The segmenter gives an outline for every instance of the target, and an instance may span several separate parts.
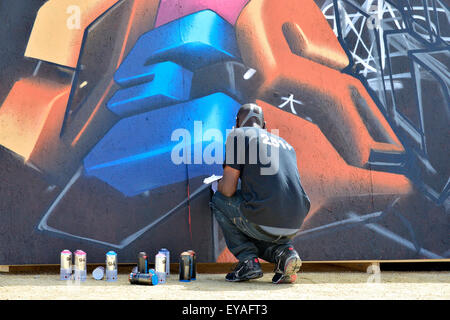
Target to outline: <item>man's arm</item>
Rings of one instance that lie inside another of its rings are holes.
[[[233,196],[236,191],[239,177],[240,175],[240,171],[231,167],[226,165],[224,168],[222,180],[221,178],[218,182],[218,191],[222,193],[224,195],[228,197],[229,197]]]

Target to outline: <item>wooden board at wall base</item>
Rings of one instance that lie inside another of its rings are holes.
[[[360,272],[373,273],[381,270],[416,271],[436,270],[441,271],[450,271],[450,259],[434,259],[432,260],[398,260],[392,261],[388,260],[374,261],[303,261],[301,269],[301,272]],[[0,265],[0,272],[7,273],[25,273],[29,274],[46,273],[59,273],[60,266],[55,264],[50,264],[46,265]],[[197,272],[213,274],[226,273],[230,272],[237,263],[197,263]],[[118,263],[118,272],[123,274],[131,271],[137,264],[123,263]],[[263,272],[273,272],[274,264],[265,262],[261,264]],[[178,274],[179,268],[179,263],[170,263],[170,270],[172,274]],[[90,273],[98,266],[103,266],[103,264],[87,264],[87,272]],[[150,268],[154,268],[154,264],[150,264]]]
[[[379,270],[379,263],[373,262],[361,263],[317,263],[303,262],[300,270],[304,272],[342,272],[346,271],[367,272],[370,266],[377,265]],[[236,263],[198,263],[197,266],[198,273],[227,273],[233,270]],[[274,271],[274,263],[261,263],[261,267],[264,273],[269,273]],[[175,268],[174,271],[178,271]],[[175,267],[178,268],[178,265]],[[172,264],[171,269],[172,271]]]
[[[5,272],[13,274],[25,274],[54,273],[56,274],[60,272],[60,265],[56,264],[46,264],[44,265],[0,265],[0,272]],[[136,264],[118,264],[118,273],[129,273]],[[104,264],[87,264],[87,273],[90,274],[93,270],[99,266],[104,266]]]

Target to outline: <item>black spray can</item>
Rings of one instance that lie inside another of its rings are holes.
[[[191,279],[191,275],[192,255],[188,252],[183,252],[180,254],[179,269],[179,281],[185,282],[189,282]]]
[[[195,251],[191,250],[186,251],[191,255],[191,264],[190,268],[191,280],[196,280],[196,255]]]
[[[148,285],[157,285],[159,281],[155,271],[151,268],[148,273],[138,273],[140,272],[134,273],[130,273],[129,277],[129,281],[131,284]]]
[[[138,255],[138,273],[146,274],[149,272],[148,265],[148,257],[146,253],[147,252],[140,252]]]

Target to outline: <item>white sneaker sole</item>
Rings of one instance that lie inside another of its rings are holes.
[[[301,267],[302,263],[301,259],[297,256],[293,256],[288,259],[285,265],[283,275],[278,281],[273,283],[279,284],[277,283],[291,283],[295,282],[297,278],[297,274]]]

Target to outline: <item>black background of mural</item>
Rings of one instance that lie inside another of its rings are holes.
[[[146,250],[153,262],[154,256],[161,247],[166,247],[172,252],[174,261],[181,251],[193,248],[198,254],[199,263],[214,260],[211,213],[203,208],[209,200],[210,194],[208,189],[190,201],[191,214],[192,242],[190,237],[187,206],[182,206],[172,214],[122,250],[109,246],[43,232],[36,229],[37,223],[62,189],[58,187],[52,188],[36,170],[26,166],[8,151],[0,146],[0,179],[3,183],[0,192],[2,201],[0,209],[2,222],[0,226],[0,264],[59,263],[59,252],[66,248],[72,251],[82,249],[87,252],[88,262],[102,262],[106,252],[112,249],[118,253],[119,262],[135,262],[138,252]],[[82,177],[77,181],[49,219],[48,224],[53,227],[82,236],[110,242],[115,244],[130,234],[135,232],[172,207],[173,202],[182,201],[186,196],[186,182],[158,189],[146,196],[137,196],[130,199],[122,195],[117,191],[96,179]],[[201,182],[192,180],[189,185],[195,189]]]

